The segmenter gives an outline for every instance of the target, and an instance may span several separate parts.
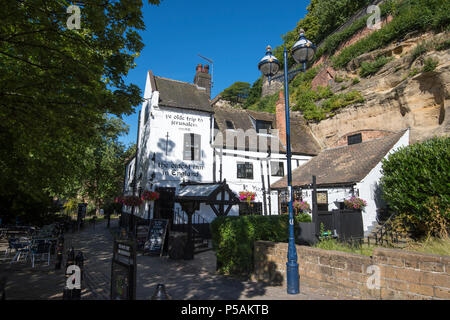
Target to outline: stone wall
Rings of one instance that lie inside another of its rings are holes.
[[[317,293],[342,299],[450,299],[450,257],[409,252],[398,250],[379,248],[375,249],[372,257],[342,252],[325,250],[303,246],[297,246],[300,280],[300,292],[302,286],[307,286]],[[276,243],[264,241],[257,241],[255,245],[254,261],[255,265],[253,279],[277,285],[286,285],[287,243]],[[369,268],[372,265],[378,267],[380,278],[379,289],[369,289],[367,283],[374,284],[374,271]]]

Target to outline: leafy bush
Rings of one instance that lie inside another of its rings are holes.
[[[371,62],[364,62],[361,64],[360,75],[362,77],[367,77],[376,73],[385,65],[393,59],[383,56],[379,56],[375,61]]]
[[[424,66],[422,70],[424,72],[431,72],[435,70],[439,62],[431,58],[426,58],[424,62]]]
[[[440,233],[440,229],[450,227],[450,213],[449,209],[450,203],[450,138],[434,138],[424,142],[415,144],[402,148],[390,155],[388,159],[383,160],[382,169],[383,175],[381,182],[384,198],[394,210],[398,212],[399,216],[406,229],[418,237],[423,235]],[[437,220],[442,228],[437,228],[435,224]]]
[[[359,78],[355,78],[352,80],[352,84],[355,85],[359,83],[360,83],[360,79]]]
[[[254,242],[260,240],[278,242],[287,242],[289,234],[288,232],[289,220],[289,215],[277,215],[275,216],[229,216],[216,218],[211,224],[211,229],[213,246],[216,251],[218,271],[224,274],[240,276],[248,276],[253,270],[253,254]],[[295,222],[311,222],[310,216],[306,214],[301,214],[295,217]]]

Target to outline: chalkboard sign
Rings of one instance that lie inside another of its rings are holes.
[[[115,240],[114,243],[113,256],[111,270],[111,287],[110,296],[111,300],[135,300],[136,276],[136,248],[134,243],[132,242],[120,240]]]
[[[169,220],[165,219],[151,219],[149,229],[147,240],[144,246],[144,252],[149,254],[156,255],[162,255],[165,241],[168,224]]]

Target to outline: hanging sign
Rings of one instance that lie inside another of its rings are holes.
[[[147,239],[144,245],[144,252],[154,255],[158,255],[162,256],[165,241],[168,225],[169,219],[151,219]]]

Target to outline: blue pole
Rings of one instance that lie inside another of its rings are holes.
[[[286,129],[287,166],[288,182],[289,210],[289,239],[288,250],[287,275],[287,294],[299,294],[299,276],[297,259],[297,255],[294,236],[294,225],[293,202],[292,181],[291,154],[290,131],[289,99],[288,66],[287,51],[285,46],[284,53],[284,69],[285,103]]]

